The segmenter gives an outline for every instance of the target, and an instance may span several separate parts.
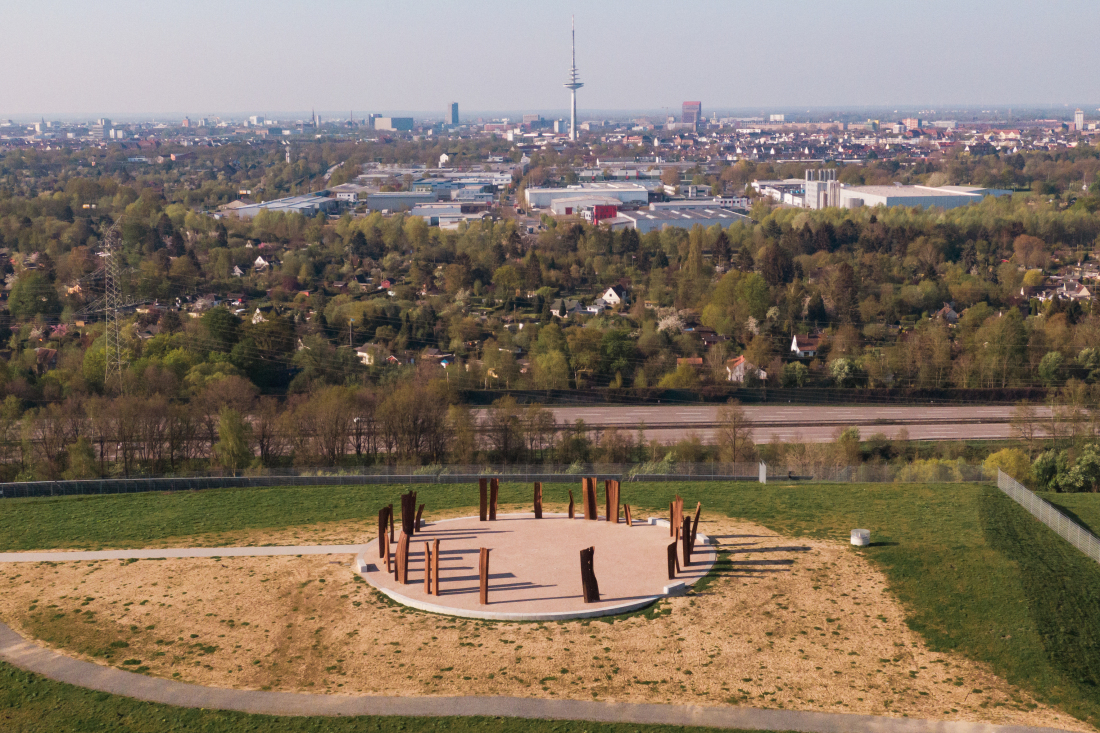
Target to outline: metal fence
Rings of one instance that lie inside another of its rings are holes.
[[[1095,561],[1100,562],[1100,540],[1091,532],[1060,511],[1048,502],[1029,490],[1010,476],[998,470],[997,484],[1000,489],[1034,516],[1062,537]]]
[[[474,482],[483,477],[495,477],[512,482],[572,482],[583,476],[641,482],[689,481],[763,482],[771,481],[896,483],[901,482],[969,482],[986,480],[979,467],[947,462],[919,462],[899,466],[877,465],[830,467],[800,465],[791,467],[766,465],[761,463],[678,463],[657,462],[636,464],[575,463],[566,465],[542,464],[394,466],[368,466],[339,469],[282,469],[236,476],[213,474],[80,480],[0,483],[0,498],[12,498],[179,491],[225,488],[255,488],[285,486],[462,483]]]

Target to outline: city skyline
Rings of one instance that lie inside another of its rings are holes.
[[[458,100],[470,114],[520,110],[567,110],[561,91],[561,69],[569,65],[568,23],[577,10],[577,66],[585,69],[585,114],[629,110],[678,111],[683,99],[703,99],[707,110],[734,109],[1008,107],[1074,108],[1094,93],[1089,71],[1100,61],[1100,53],[1087,34],[1100,17],[1097,5],[1078,1],[1039,10],[1021,1],[1001,3],[994,14],[981,7],[932,1],[920,17],[859,0],[824,6],[803,1],[786,5],[783,17],[748,3],[695,2],[672,17],[660,3],[638,2],[628,15],[611,3],[592,3],[579,8],[559,3],[529,9],[486,0],[457,7],[431,2],[411,8],[380,3],[336,3],[332,9],[340,23],[302,23],[297,14],[270,2],[261,14],[248,4],[223,7],[201,1],[183,8],[161,3],[141,4],[119,0],[91,6],[64,0],[47,6],[12,7],[5,11],[9,27],[22,30],[0,48],[0,62],[10,71],[0,103],[0,118],[47,116],[222,114],[283,110],[363,110],[444,115],[446,100]],[[303,60],[321,55],[342,71],[323,74]],[[433,40],[409,45],[406,29]],[[1050,73],[1050,60],[1064,56],[1073,60]],[[609,28],[621,42],[609,43]]]

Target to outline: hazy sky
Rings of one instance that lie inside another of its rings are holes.
[[[462,111],[566,110],[570,14],[577,14],[577,64],[585,87],[577,94],[581,110],[678,108],[683,100],[702,100],[704,109],[792,109],[825,106],[915,106],[1074,105],[1100,102],[1100,45],[1095,40],[1100,17],[1098,0],[921,0],[645,1],[525,2],[488,0],[389,2],[362,0],[294,1],[0,0],[0,116],[268,114],[301,110],[441,113],[449,102],[458,100]]]

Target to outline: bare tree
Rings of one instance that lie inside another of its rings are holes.
[[[1027,402],[1019,402],[1013,412],[1011,419],[1011,429],[1013,436],[1023,441],[1027,446],[1029,458],[1032,457],[1036,443],[1040,439],[1041,430],[1040,421],[1035,407]]]
[[[752,461],[756,454],[751,423],[739,402],[731,399],[718,413],[718,427],[716,433],[716,440],[722,460],[730,462]]]

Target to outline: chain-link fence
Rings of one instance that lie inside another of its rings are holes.
[[[1000,489],[1034,516],[1092,559],[1100,563],[1100,540],[1091,532],[1060,511],[1048,502],[1029,490],[1010,476],[998,470],[997,484]]]
[[[759,463],[682,463],[660,462],[633,464],[587,463],[560,464],[367,466],[338,469],[278,469],[238,476],[210,474],[198,475],[0,483],[0,498],[41,497],[75,495],[183,491],[222,488],[256,488],[282,486],[461,483],[475,482],[481,477],[494,477],[513,482],[573,482],[583,476],[641,482],[695,481],[762,482],[770,481],[895,483],[900,482],[973,482],[987,480],[980,467],[950,462],[931,461],[900,465],[824,466],[776,466]]]

